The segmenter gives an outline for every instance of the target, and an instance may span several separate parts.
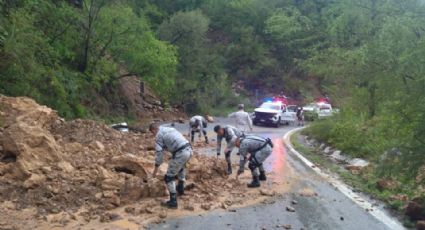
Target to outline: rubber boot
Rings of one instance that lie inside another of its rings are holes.
[[[230,175],[232,174],[232,167],[231,163],[228,163],[228,165],[227,174]]]
[[[248,189],[249,188],[253,188],[260,187],[260,183],[259,178],[258,176],[253,176],[253,179],[251,183],[247,184]]]
[[[172,209],[176,209],[178,208],[177,199],[177,194],[175,193],[170,193],[170,200],[165,202],[162,202],[161,205],[162,206]]]
[[[194,143],[194,134],[192,134],[191,137],[191,143]]]
[[[266,181],[267,179],[264,171],[260,171],[259,178],[260,181]]]
[[[184,194],[184,186],[185,188],[184,184],[184,181],[180,181],[179,179],[176,189],[177,191],[179,196],[185,195]]]
[[[209,144],[209,141],[207,136],[205,136],[205,143],[208,144]]]

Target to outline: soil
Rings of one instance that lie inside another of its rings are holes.
[[[187,165],[188,171],[186,194],[178,198],[179,210],[166,210],[158,204],[168,196],[163,177],[167,167],[166,163],[161,166],[158,178],[151,178],[154,165],[153,136],[147,133],[123,133],[110,128],[104,124],[89,120],[78,120],[66,121],[58,116],[56,111],[44,106],[38,105],[34,100],[22,97],[15,98],[0,96],[0,191],[0,229],[101,229],[105,228],[122,229],[138,229],[142,226],[167,218],[219,209],[228,209],[261,201],[285,189],[286,184],[271,177],[270,182],[261,189],[247,189],[246,184],[250,179],[250,175],[246,173],[238,179],[226,176],[226,164],[224,159],[216,159],[202,155],[200,151],[206,147],[213,148],[215,143],[208,145],[199,143],[195,145],[194,155]]]

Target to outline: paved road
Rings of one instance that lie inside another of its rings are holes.
[[[282,225],[291,225],[293,229],[315,229],[326,230],[331,229],[364,230],[369,229],[373,230],[390,229],[387,225],[376,219],[365,210],[356,204],[333,186],[325,179],[319,176],[285,148],[282,142],[283,135],[294,128],[286,126],[280,128],[256,127],[254,131],[257,135],[265,136],[273,138],[275,145],[274,152],[266,162],[266,170],[281,176],[292,185],[281,197],[275,198],[266,204],[261,204],[240,208],[233,212],[222,210],[216,210],[204,215],[189,216],[168,220],[162,224],[149,226],[149,229],[181,229],[188,230],[195,229],[210,230],[230,229],[234,230],[239,229],[255,230],[266,229],[282,229]],[[301,191],[314,191],[318,196],[305,196]],[[186,134],[188,128],[180,124],[175,127]],[[286,212],[286,206],[294,206],[297,212]],[[216,122],[228,124],[230,120],[222,119]],[[299,204],[291,205],[292,200],[296,200]],[[212,134],[212,127],[208,127],[209,133]]]

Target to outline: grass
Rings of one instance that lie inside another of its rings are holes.
[[[321,154],[314,148],[303,145],[299,140],[299,132],[291,136],[291,142],[294,148],[315,164],[321,168],[329,171],[332,173],[337,174],[343,181],[354,189],[370,195],[372,197],[382,201],[391,209],[402,215],[404,210],[403,209],[405,202],[400,200],[394,199],[393,196],[404,194],[407,191],[393,190],[379,190],[375,183],[380,179],[376,174],[373,167],[368,168],[362,171],[360,175],[355,175],[341,166],[338,165],[333,162],[327,157]],[[414,224],[411,221],[404,217],[403,222],[405,226],[410,227]]]

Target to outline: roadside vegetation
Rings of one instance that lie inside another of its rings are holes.
[[[339,178],[358,192],[362,192],[369,195],[374,198],[384,202],[388,208],[392,210],[402,217],[405,213],[405,208],[410,198],[421,196],[422,194],[418,187],[411,183],[409,184],[401,184],[401,181],[393,180],[383,180],[383,177],[379,173],[377,167],[376,162],[372,162],[370,166],[354,174],[350,171],[332,161],[329,157],[325,156],[320,150],[303,144],[299,139],[304,137],[300,134],[306,134],[306,132],[294,134],[291,138],[291,142],[296,150],[300,152],[317,166],[324,170],[332,173],[338,175]],[[403,220],[404,225],[408,227],[414,227],[414,222],[406,216]],[[380,182],[385,184],[380,186]]]

